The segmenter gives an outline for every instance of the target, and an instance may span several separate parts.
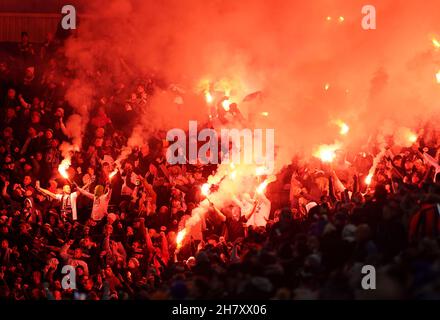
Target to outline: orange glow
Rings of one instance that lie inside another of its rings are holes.
[[[345,18],[343,16],[339,16],[339,19],[338,17],[339,22],[342,22],[340,23],[344,22]]]
[[[327,82],[324,87],[324,88],[326,91],[329,90],[330,86],[329,82],[328,84]]]
[[[440,41],[438,41],[434,36],[432,39],[432,43],[434,47],[438,49],[439,47],[440,49]]]
[[[67,159],[63,159],[58,168],[58,170],[60,174],[64,179],[68,179],[69,177],[67,171],[68,168],[70,167],[71,163],[70,159],[66,158]]]
[[[440,85],[440,72],[439,70],[436,74],[436,79],[437,83],[439,83]]]
[[[262,112],[261,115],[266,117],[270,115],[269,114],[268,112]]]

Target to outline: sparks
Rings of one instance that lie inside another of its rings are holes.
[[[186,235],[187,231],[185,228],[178,232],[178,233],[176,237],[176,242],[177,248],[181,248],[182,244],[183,241]]]
[[[67,171],[68,168],[70,167],[71,163],[70,159],[66,158],[67,159],[63,159],[58,168],[58,170],[60,174],[64,179],[68,179],[69,177]]]

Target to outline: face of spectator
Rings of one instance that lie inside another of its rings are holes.
[[[64,185],[63,187],[63,191],[65,194],[69,194],[71,193],[71,189],[69,185]]]
[[[240,210],[241,211],[239,207],[233,207],[232,212],[232,219],[235,219],[233,220],[238,221],[240,218],[241,214]]]
[[[23,34],[21,38],[21,40],[23,44],[27,44],[29,41],[29,36],[27,34]]]
[[[405,169],[408,171],[412,170],[413,166],[413,162],[410,161],[406,161],[404,167],[405,165]]]
[[[6,117],[9,119],[11,119],[15,117],[15,110],[12,108],[8,108],[7,110]]]
[[[169,209],[165,206],[162,206],[159,211],[160,214],[167,214],[168,210]]]
[[[59,118],[64,116],[64,112],[62,108],[58,108],[55,113],[54,112],[55,117]]]
[[[31,184],[32,180],[30,176],[25,176],[23,180],[24,187],[25,186],[27,186]]]
[[[53,292],[55,300],[58,300],[56,301],[62,300],[62,296],[61,291],[57,290],[56,290]]]
[[[16,94],[16,91],[14,89],[10,88],[9,90],[8,88],[8,94],[7,92],[8,99],[12,99],[11,100],[15,98]]]
[[[36,132],[35,128],[31,127],[30,126],[28,130],[28,134],[30,137],[34,137],[36,136]]]
[[[95,137],[98,138],[103,138],[105,134],[105,132],[104,128],[99,128],[97,129],[96,129],[95,133]]]
[[[401,167],[402,163],[402,159],[398,158],[399,159],[395,159],[393,162],[394,166],[399,167]]]
[[[82,250],[80,248],[76,248],[74,251],[74,255],[73,255],[75,259],[81,259],[82,255]]]
[[[176,209],[181,207],[180,201],[176,199],[173,199],[171,204],[172,206],[172,208]]]
[[[51,147],[53,148],[57,148],[58,146],[58,140],[57,139],[53,139],[51,142]]]
[[[4,138],[6,138],[7,139],[12,137],[12,129],[9,127],[8,127],[3,130],[3,134]]]
[[[80,277],[84,276],[84,269],[81,267],[77,267],[76,270],[76,275]],[[79,259],[78,257],[77,259]]]
[[[51,130],[46,130],[45,135],[46,139],[50,140],[51,139],[53,138],[53,134]]]

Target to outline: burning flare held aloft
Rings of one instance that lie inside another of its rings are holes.
[[[109,175],[109,180],[110,180],[118,173],[118,169],[116,167]]]
[[[341,134],[339,135],[347,135],[350,129],[350,126],[349,128],[348,124],[341,120],[337,120],[335,123],[340,129],[339,133]]]
[[[336,156],[336,151],[340,149],[340,147],[341,147],[339,143],[334,143],[336,144],[329,145],[323,144],[325,145],[320,145],[313,155],[314,156],[318,158],[324,163],[329,163],[333,162]]]
[[[180,249],[182,247],[182,243],[185,237],[187,232],[186,228],[185,228],[178,232],[178,233],[176,237],[176,243],[177,249]]]
[[[208,196],[210,192],[211,186],[209,183],[206,183],[201,186],[201,190],[202,196],[203,194],[206,198]]]
[[[271,176],[267,178],[264,181],[258,185],[256,189],[256,193],[262,195],[260,194],[264,194],[267,187],[270,183],[276,180],[276,178],[275,176]]]
[[[369,186],[371,184],[373,176],[373,173],[369,173],[365,179],[365,184]]]
[[[68,173],[67,171],[71,164],[71,160],[69,158],[64,158],[58,167],[58,170],[60,174],[64,179],[68,179],[69,178]]]
[[[205,94],[205,99],[208,104],[211,104],[212,103],[214,99],[212,95],[209,91],[206,91]]]

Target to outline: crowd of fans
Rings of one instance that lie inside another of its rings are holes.
[[[224,208],[212,208],[206,213],[199,235],[188,236],[182,247],[177,248],[176,235],[203,197],[199,190],[216,166],[168,165],[164,155],[164,131],[152,132],[148,142],[136,148],[121,164],[121,169],[110,179],[114,164],[126,143],[136,119],[145,108],[161,81],[152,75],[126,83],[115,83],[113,92],[106,97],[96,96],[80,150],[73,152],[67,182],[57,170],[63,158],[60,146],[65,142],[71,142],[66,131],[66,121],[75,111],[64,96],[76,75],[67,66],[62,43],[49,34],[41,49],[33,46],[24,32],[21,43],[13,51],[0,57],[0,107],[1,114],[0,159],[0,187],[2,194],[0,202],[0,295],[2,299],[21,300],[58,299],[193,299],[224,298],[291,299],[369,299],[407,298],[423,299],[440,298],[440,186],[436,177],[440,146],[440,131],[434,126],[426,126],[415,143],[410,148],[399,148],[391,144],[376,170],[372,185],[368,186],[363,182],[377,152],[339,157],[331,170],[320,163],[295,161],[279,173],[273,192],[290,191],[290,195],[273,202],[268,219],[256,225],[247,223],[243,208],[234,203]],[[363,265],[373,265],[377,271],[377,290],[363,290],[361,286]],[[74,288],[64,288],[65,265],[75,267]],[[437,163],[427,162],[424,154],[430,155]]]

